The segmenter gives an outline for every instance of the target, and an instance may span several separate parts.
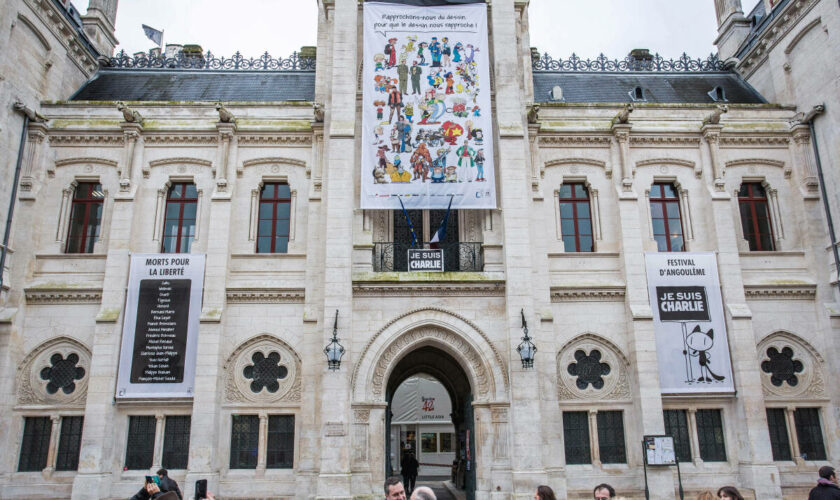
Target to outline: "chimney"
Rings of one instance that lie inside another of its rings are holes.
[[[718,36],[714,43],[718,48],[719,56],[721,60],[725,61],[735,55],[742,42],[746,39],[750,32],[750,23],[744,15],[741,4],[741,0],[714,0],[715,4],[715,8],[718,24]]]
[[[648,49],[640,48],[632,49],[628,55],[633,69],[636,70],[645,70],[650,69],[653,56]]]
[[[90,0],[86,14],[81,17],[84,31],[94,46],[101,55],[109,57],[113,55],[114,48],[119,43],[114,34],[118,0]]]

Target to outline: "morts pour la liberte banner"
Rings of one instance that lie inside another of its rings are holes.
[[[661,392],[667,394],[706,393],[725,393],[734,392],[728,342],[715,253],[682,253],[649,253],[645,254],[650,303],[653,311],[660,379]]]
[[[192,397],[194,392],[195,365],[205,266],[205,254],[132,254],[124,320],[116,398],[165,398]]]
[[[482,2],[444,5],[430,5],[444,2],[418,2],[426,6],[365,1],[364,8],[364,52],[362,124],[361,207],[365,209],[401,209],[400,199],[407,209],[447,209],[451,198],[454,209],[496,209],[496,192],[493,153],[486,4]]]

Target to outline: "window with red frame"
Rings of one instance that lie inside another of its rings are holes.
[[[191,183],[174,183],[168,191],[165,215],[162,248],[162,253],[189,253],[195,236],[197,208],[197,190],[195,185]]]
[[[685,251],[679,199],[676,189],[672,183],[656,183],[651,186],[650,197],[650,207],[654,238],[657,242],[658,252],[678,252]]]
[[[266,183],[261,190],[260,198],[257,243],[257,253],[287,253],[290,230],[290,218],[291,196],[289,185],[284,183]]]
[[[92,253],[96,242],[99,238],[103,206],[104,195],[100,183],[88,182],[78,184],[74,190],[66,248],[66,253]]]
[[[590,211],[590,202],[587,187],[582,183],[562,184],[559,194],[562,239],[563,238],[566,252],[593,252],[593,246],[592,225]]]
[[[740,188],[738,198],[741,222],[744,233],[744,238],[748,241],[750,251],[774,251],[775,247],[766,192],[763,186],[759,183],[743,183]]]

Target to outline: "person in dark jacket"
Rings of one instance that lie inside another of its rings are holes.
[[[419,467],[419,463],[414,456],[413,453],[406,453],[402,462],[402,474],[405,487],[409,496],[413,490],[415,485]]]
[[[177,483],[172,479],[168,476],[168,472],[165,468],[160,468],[157,472],[159,479],[159,485],[162,492],[168,492],[170,491],[175,492],[179,500],[183,500],[182,494]]]
[[[808,500],[840,500],[840,486],[838,486],[838,480],[835,469],[830,466],[824,466],[819,469],[819,478],[816,486],[810,492]]]

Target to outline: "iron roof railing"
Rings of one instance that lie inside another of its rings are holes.
[[[310,71],[316,69],[316,57],[302,57],[300,53],[295,52],[287,58],[273,58],[267,51],[260,58],[246,58],[238,51],[230,58],[214,56],[210,51],[203,53],[186,53],[182,51],[174,57],[167,57],[163,55],[158,55],[152,52],[130,55],[123,50],[113,57],[108,58],[104,67],[127,69],[177,69],[200,70],[249,71],[290,71],[301,70]]]
[[[665,59],[658,54],[654,54],[643,58],[628,56],[623,59],[609,59],[603,53],[594,59],[582,59],[573,53],[568,59],[555,59],[546,53],[542,57],[535,53],[532,59],[532,69],[536,71],[600,72],[724,72],[728,71],[726,67],[716,54],[711,54],[705,59],[692,59],[684,53],[679,59]]]

